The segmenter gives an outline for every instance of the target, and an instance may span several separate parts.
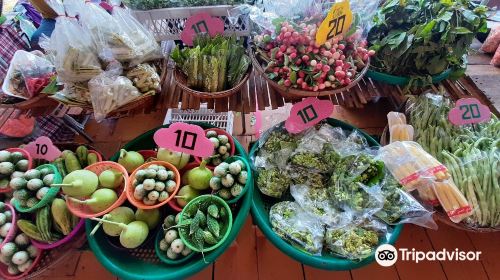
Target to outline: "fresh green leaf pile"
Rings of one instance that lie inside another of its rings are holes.
[[[471,42],[477,33],[486,31],[486,7],[469,0],[403,0],[389,0],[384,3],[374,18],[374,25],[370,31],[368,37],[370,49],[375,50],[377,54],[371,61],[372,67],[381,72],[402,76],[409,76],[414,79],[429,80],[431,76],[441,73],[449,68],[453,68],[452,76],[458,77],[464,73],[467,62],[466,58]]]
[[[246,3],[251,4],[255,1],[247,0],[124,0],[125,4],[129,7],[135,10],[146,10],[166,8],[181,7],[211,6],[218,5],[233,5]]]
[[[194,48],[188,48],[180,49],[178,45],[171,54],[171,58],[175,61],[177,65],[187,77],[188,86],[193,89],[201,90],[207,92],[216,92],[226,90],[234,87],[242,80],[252,62],[246,53],[241,41],[237,41],[234,37],[229,38],[218,36],[211,38],[207,36],[198,36],[194,41]]]
[[[428,94],[420,97],[413,101],[409,114],[411,123],[414,127],[416,140],[422,147],[446,166],[450,172],[454,182],[467,199],[473,210],[473,215],[466,219],[465,223],[472,227],[500,227],[500,221],[500,122],[494,114],[490,121],[486,123],[458,127],[451,124],[448,119],[449,112],[455,105],[449,99],[439,95]]]

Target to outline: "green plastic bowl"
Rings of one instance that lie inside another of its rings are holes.
[[[226,201],[229,204],[234,204],[238,202],[241,197],[243,197],[249,188],[249,185],[251,185],[253,180],[252,175],[251,168],[249,163],[248,160],[243,157],[237,156],[232,156],[225,160],[225,162],[230,163],[234,162],[235,161],[240,160],[245,164],[247,173],[248,174],[246,183],[241,193],[237,196],[231,199]]]
[[[188,203],[183,209],[180,216],[179,223],[182,224],[185,215],[187,214],[192,217],[193,217],[197,210],[202,207],[205,212],[209,204],[215,203],[219,208],[222,207],[225,209],[228,215],[226,219],[220,229],[221,233],[224,233],[221,239],[217,243],[210,247],[206,248],[199,248],[190,242],[190,241],[184,230],[179,229],[179,235],[181,239],[187,247],[196,252],[208,252],[213,250],[222,245],[227,238],[228,238],[231,231],[233,219],[231,210],[228,204],[221,198],[217,196],[213,195],[202,195],[195,198]]]
[[[278,236],[272,229],[269,219],[269,211],[272,205],[280,201],[280,200],[263,195],[255,186],[251,211],[254,221],[268,239],[279,249],[284,253],[294,259],[304,264],[317,268],[327,270],[349,270],[361,267],[374,262],[374,253],[367,258],[360,261],[356,261],[334,256],[335,255],[324,254],[321,256],[315,256],[300,250]],[[345,130],[350,131],[356,130],[363,135],[371,146],[378,146],[378,142],[362,131],[350,125],[335,119],[329,118],[326,122],[335,127],[339,127]],[[402,224],[392,227],[393,230],[389,240],[384,239],[381,243],[387,243],[394,244],[403,228]],[[250,155],[251,159],[257,151],[259,145],[255,144],[251,150]]]
[[[36,204],[33,207],[29,208],[22,207],[16,199],[14,205],[17,211],[24,213],[30,213],[35,211],[47,205],[52,202],[59,192],[61,187],[50,187],[46,195]],[[54,177],[53,184],[60,184],[63,179],[60,173],[55,165],[51,164],[43,164],[34,169],[40,170],[45,168],[49,168],[53,171]]]
[[[160,229],[157,233],[157,235],[155,239],[155,251],[156,255],[160,260],[166,264],[174,266],[177,266],[183,264],[192,258],[196,253],[193,251],[189,254],[186,256],[179,259],[173,260],[167,257],[166,252],[160,250],[160,246],[159,245],[160,241],[164,238],[165,234],[163,229]]]
[[[394,85],[405,86],[410,82],[411,78],[407,77],[397,76],[381,72],[376,71],[369,68],[365,75],[373,80],[388,84]],[[446,79],[451,75],[452,69],[450,68],[438,75],[432,76],[432,83],[435,84],[440,82]],[[422,82],[419,81],[417,84],[419,86],[423,86]]]
[[[224,253],[229,247],[235,239],[245,222],[251,206],[253,191],[253,184],[251,184],[249,189],[246,194],[233,209],[233,217],[234,219],[231,231],[228,237],[221,246],[206,254],[204,260],[200,254],[196,254],[182,265],[176,266],[170,266],[162,263],[155,253],[154,245],[149,248],[144,248],[130,252],[127,255],[122,251],[117,250],[111,247],[105,239],[103,231],[99,231],[93,236],[89,235],[96,222],[89,220],[86,221],[86,230],[88,242],[91,249],[98,260],[106,269],[121,279],[128,279],[133,280],[137,279],[150,280],[184,279],[193,275],[202,270]],[[153,139],[154,134],[158,129],[169,127],[166,125],[146,132],[125,145],[124,149],[136,151],[143,150],[153,150],[156,146]],[[239,142],[235,139],[236,149],[236,154],[240,155],[247,159],[249,158],[244,149]],[[207,124],[196,124],[205,128],[209,128],[213,126]],[[110,159],[116,161],[120,155],[116,154]]]

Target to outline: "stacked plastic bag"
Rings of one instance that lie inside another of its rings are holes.
[[[96,120],[101,121],[111,112],[135,100],[145,94],[149,95],[154,94],[160,89],[160,78],[155,67],[148,62],[162,58],[160,49],[151,32],[147,30],[131,15],[129,11],[115,3],[111,14],[98,5],[89,1],[77,0],[47,0],[49,4],[59,16],[56,20],[56,25],[51,37],[46,45],[46,51],[54,56],[54,64],[58,74],[58,80],[65,88],[52,96],[63,103],[82,106],[91,104],[93,109]]]

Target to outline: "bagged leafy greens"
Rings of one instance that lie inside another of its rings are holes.
[[[303,210],[297,203],[290,201],[283,201],[272,206],[270,210],[269,217],[273,230],[282,238],[290,242],[294,246],[313,255],[317,255],[321,254],[324,238],[324,233],[325,229],[323,224]]]

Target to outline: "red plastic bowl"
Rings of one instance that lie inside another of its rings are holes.
[[[231,148],[229,152],[230,156],[233,156],[235,153],[235,145],[234,140],[231,134],[230,134],[226,131],[219,128],[212,128],[208,129],[204,129],[205,133],[208,131],[213,130],[211,131],[216,131],[218,135],[225,135],[227,136],[229,141],[227,141],[231,144]],[[195,157],[195,161],[199,164],[201,163],[203,159],[200,157]],[[207,167],[213,170],[216,167],[207,163]]]
[[[81,218],[80,219],[78,223],[75,227],[68,235],[61,239],[53,243],[46,243],[34,240],[31,241],[34,246],[40,249],[53,249],[67,243],[80,234],[84,232],[85,219]]]
[[[7,203],[4,205],[11,211],[12,215],[11,223],[12,225],[7,235],[2,243],[0,244],[0,248],[4,246],[3,245],[11,241],[15,238],[17,230],[17,226],[16,222],[17,222],[16,212],[13,206]]]
[[[11,152],[21,152],[23,155],[28,161],[28,170],[33,168],[33,160],[31,156],[26,150],[19,148],[9,148],[4,150]],[[4,193],[11,192],[12,190],[9,186],[8,188],[2,189],[0,189],[0,193]]]

